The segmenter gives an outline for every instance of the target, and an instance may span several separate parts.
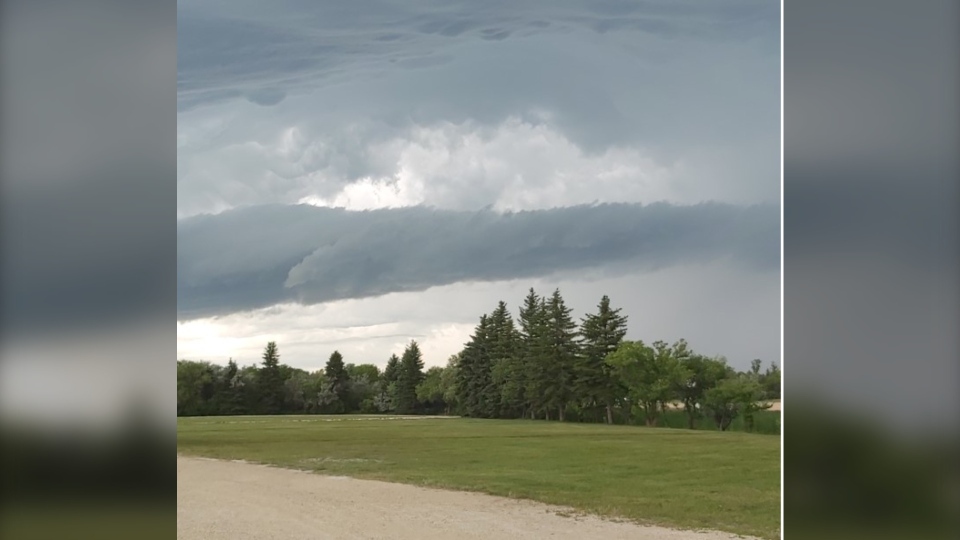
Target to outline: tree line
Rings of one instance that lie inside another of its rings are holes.
[[[375,364],[348,364],[337,350],[331,354],[324,369],[311,372],[281,364],[277,344],[267,343],[260,366],[239,367],[232,359],[226,366],[186,360],[178,361],[178,415],[397,413],[402,414],[452,414],[480,418],[522,418],[566,421],[658,424],[664,415],[682,411],[691,429],[706,420],[723,431],[739,416],[746,430],[752,430],[757,413],[767,407],[764,401],[780,398],[780,371],[775,362],[761,373],[761,360],[754,360],[749,371],[738,372],[722,357],[708,357],[694,352],[684,339],[673,343],[626,340],[628,318],[603,295],[595,311],[575,322],[559,290],[543,297],[530,288],[515,321],[502,300],[490,314],[483,314],[463,350],[449,358],[446,366],[424,370],[423,356],[416,341],[409,342],[400,358],[392,354],[382,371]]]

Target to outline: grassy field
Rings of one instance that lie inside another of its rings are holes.
[[[487,493],[571,506],[586,512],[687,529],[713,529],[768,538],[778,537],[780,492],[780,439],[766,435],[517,420],[431,419],[400,420],[358,416],[294,416],[260,417],[179,418],[177,434],[179,454],[228,459],[239,459],[325,473]]]
[[[755,414],[754,425],[754,433],[769,435],[780,435],[780,412],[766,411],[761,411]],[[688,429],[687,415],[681,410],[668,410],[659,416],[657,423],[658,427],[665,427],[683,429]],[[696,424],[696,429],[716,431],[717,427],[715,422],[709,418],[701,418]],[[729,431],[746,431],[743,417],[737,416],[728,428]]]

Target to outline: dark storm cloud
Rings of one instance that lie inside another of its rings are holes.
[[[723,199],[732,202],[779,202],[779,20],[779,4],[762,0],[727,1],[719,3],[673,1],[439,2],[424,1],[326,2],[281,1],[269,4],[245,1],[188,0],[178,4],[178,158],[178,216],[253,204],[299,202],[309,195],[329,200],[347,185],[369,178],[394,177],[399,167],[376,148],[389,141],[408,141],[418,130],[447,125],[470,126],[478,135],[518,118],[545,125],[590,158],[614,148],[634,148],[664,167],[687,164],[705,186],[702,201]],[[302,163],[279,163],[290,157],[274,143],[293,130],[302,138]],[[603,200],[616,200],[613,192],[603,194]],[[589,203],[583,198],[562,204]],[[720,183],[730,189],[713,190]]]
[[[181,111],[238,100],[266,86],[284,92],[287,97],[312,96],[308,109],[345,109],[351,118],[402,114],[419,123],[470,118],[492,124],[535,107],[556,110],[565,129],[584,146],[596,149],[642,136],[648,141],[728,139],[747,133],[776,131],[778,121],[779,5],[763,1],[726,2],[716,5],[697,2],[545,2],[541,3],[443,2],[305,3],[293,0],[271,4],[193,0],[178,5],[178,106]],[[346,97],[337,91],[346,84]]]
[[[597,267],[616,262],[629,271],[651,270],[686,263],[702,263],[728,257],[746,265],[776,271],[779,266],[778,208],[773,206],[740,207],[708,203],[694,206],[610,204],[513,213],[441,211],[422,207],[358,212],[308,206],[259,206],[185,219],[178,222],[178,312],[181,320],[269,306],[283,302],[317,303],[340,299],[368,297],[466,281],[483,281],[542,276],[555,271]]]

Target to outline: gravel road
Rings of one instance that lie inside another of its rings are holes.
[[[480,494],[432,489],[400,484],[335,477],[246,463],[177,456],[177,536],[179,540],[219,540],[426,539],[499,539],[708,540],[738,538],[728,533],[679,531],[604,520],[594,517],[567,517],[557,514],[568,510],[559,507]]]

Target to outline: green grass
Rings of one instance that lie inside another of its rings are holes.
[[[780,438],[754,434],[535,421],[456,419],[381,420],[353,416],[330,417],[308,416],[251,417],[179,418],[177,431],[178,453],[225,459],[239,459],[325,473],[487,493],[571,506],[586,512],[687,529],[711,529],[770,538],[778,538],[780,493]]]
[[[780,412],[770,411],[760,411],[755,414],[753,430],[756,434],[780,435]],[[688,428],[688,421],[686,413],[681,410],[668,410],[659,416],[657,426],[684,429]],[[717,431],[717,424],[710,418],[701,418],[696,422],[695,429]],[[727,429],[730,431],[746,431],[744,419],[738,415]]]

